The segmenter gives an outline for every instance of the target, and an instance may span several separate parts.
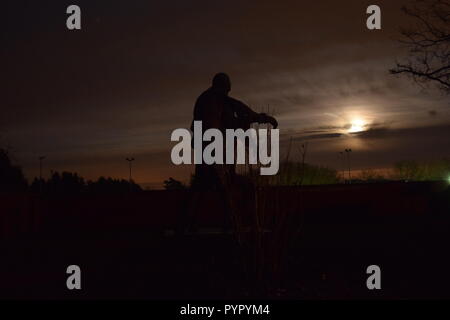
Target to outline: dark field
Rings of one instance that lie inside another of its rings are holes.
[[[185,235],[174,234],[187,205],[189,197],[189,191],[156,191],[119,195],[90,194],[41,196],[34,194],[0,194],[0,229],[1,241],[0,298],[86,299],[109,298],[174,299],[189,298],[255,298],[302,299],[375,299],[450,298],[450,262],[448,246],[450,242],[450,189],[446,183],[396,183],[301,187],[274,187],[258,191],[258,205],[261,223],[265,231],[260,238],[261,254],[254,264],[262,289],[256,290],[248,283],[242,256],[254,251],[242,251],[229,233],[220,232],[225,217],[217,193],[204,194],[205,202],[199,210],[197,219],[199,232]],[[82,291],[69,291],[66,287],[66,267],[72,264],[80,265],[82,272]],[[368,290],[366,286],[366,267],[373,264],[380,266],[382,290]]]

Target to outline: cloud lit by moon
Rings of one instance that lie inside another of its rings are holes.
[[[348,131],[350,133],[360,132],[365,130],[366,123],[364,120],[360,119],[354,119],[353,121],[352,119],[351,125]]]

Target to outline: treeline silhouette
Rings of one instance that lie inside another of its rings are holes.
[[[76,173],[66,172],[58,173],[60,172],[53,172],[51,178],[47,179],[48,180],[35,178],[30,186],[30,191],[34,192],[53,193],[79,193],[83,192],[102,193],[114,193],[137,192],[142,191],[141,187],[133,181],[129,181],[124,179],[117,179],[101,177],[95,181],[90,180],[86,181]]]
[[[133,181],[129,181],[124,179],[117,179],[101,177],[97,181],[86,180],[76,173],[66,172],[52,172],[50,179],[43,179],[35,178],[29,186],[21,167],[13,164],[8,150],[0,148],[0,192],[21,192],[26,191],[46,193],[79,193],[83,192],[104,193],[116,193],[135,192],[142,191],[141,187]]]
[[[184,190],[188,188],[185,184],[171,177],[169,177],[169,179],[164,181],[164,189],[167,190]]]
[[[399,180],[418,181],[429,181],[446,180],[450,179],[450,159],[442,159],[429,162],[420,162],[408,160],[409,161],[402,161],[395,163],[394,168],[394,172],[395,178]]]
[[[12,164],[8,150],[0,148],[0,192],[11,191],[23,191],[27,190],[28,186],[27,181],[24,176],[21,167]]]

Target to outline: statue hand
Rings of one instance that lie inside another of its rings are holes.
[[[276,119],[274,117],[268,116],[266,114],[266,123],[270,123],[273,127],[273,129],[276,129],[278,127],[278,123]]]

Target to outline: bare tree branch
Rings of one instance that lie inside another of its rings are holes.
[[[424,85],[430,83],[434,83],[441,89],[448,94],[450,94],[450,0],[415,0],[412,5],[402,9],[405,14],[413,18],[416,22],[413,26],[408,29],[401,29],[402,38],[398,41],[408,49],[408,57],[401,62],[396,63],[396,67],[389,70],[391,74],[404,74],[410,77],[417,83]]]

